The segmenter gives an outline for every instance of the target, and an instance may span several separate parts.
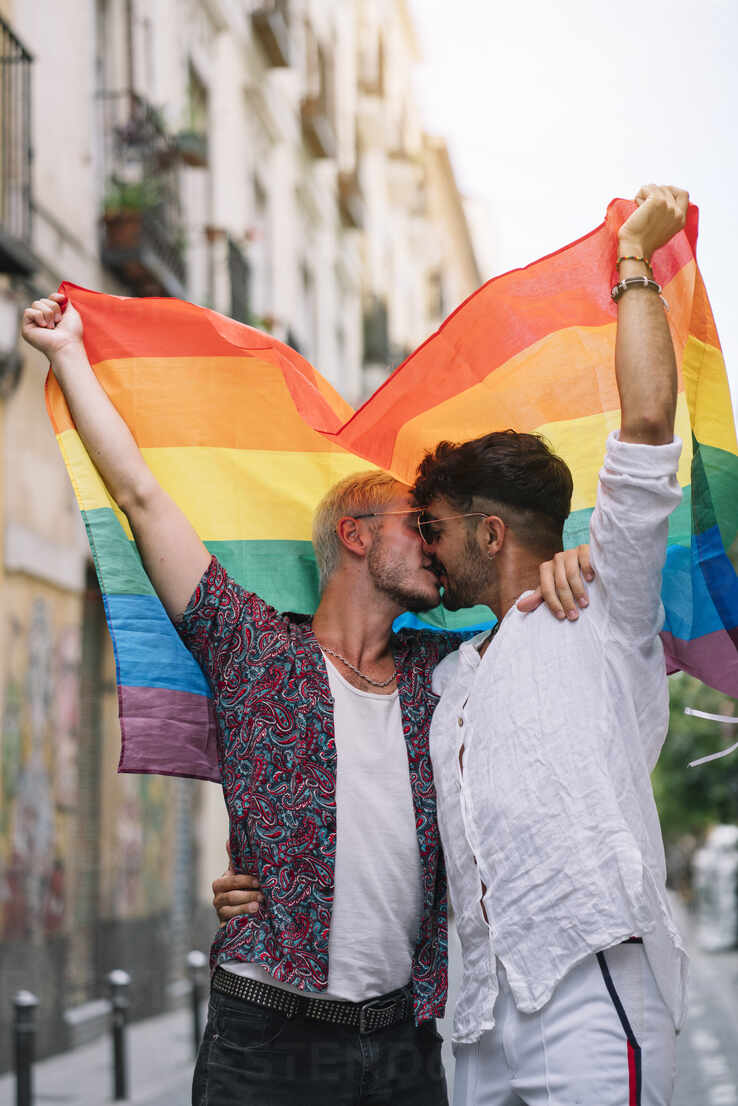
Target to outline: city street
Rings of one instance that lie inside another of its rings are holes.
[[[409,1094],[426,1060],[358,1036],[353,1054],[299,1015],[275,1025],[240,1007],[214,1017],[203,1042],[209,947],[215,960],[256,961],[276,977],[358,1000],[413,975],[422,1016],[439,1009],[438,822],[461,915],[468,892],[492,966],[467,960],[493,1020],[495,947],[523,1006],[561,1030],[562,1049],[595,1072],[588,1087],[556,1088],[560,1063],[548,1028],[540,1059],[556,1106],[634,1098],[639,1049],[655,1008],[629,984],[650,980],[637,937],[605,956],[621,988],[591,952],[630,934],[658,932],[665,901],[654,898],[660,827],[670,881],[696,908],[673,902],[691,961],[687,1016],[677,1043],[669,1036],[664,1083],[676,1049],[674,1106],[738,1106],[738,313],[733,308],[738,2],[499,4],[474,0],[0,0],[0,1106],[188,1106],[237,1072],[233,1101],[321,1106]],[[462,954],[452,925],[446,1016],[414,1043],[433,1044],[434,1082],[475,1098],[451,1050]],[[551,1002],[550,968],[595,970],[564,1014],[565,982]],[[463,857],[494,871],[488,928]],[[507,623],[483,667],[468,637]],[[256,897],[229,920],[230,892],[258,876]],[[527,1062],[507,1052],[532,1099]],[[654,1049],[644,1046],[643,1075],[655,1081]],[[323,1007],[322,1021],[369,1023]]]
[[[677,1083],[673,1106],[733,1106],[738,1103],[738,950],[710,954],[698,951],[692,939],[690,919],[683,910],[675,910],[682,931],[686,937],[691,959],[688,1018],[678,1043]]]
[[[691,954],[690,1010],[687,1023],[679,1039],[677,1080],[673,1106],[738,1106],[738,950],[714,954],[702,953],[693,946],[691,919],[677,902],[674,909]],[[189,1101],[192,1064],[191,1017],[188,1007],[166,1015],[133,1024],[129,1032],[130,1066],[130,1102],[136,1106],[185,1106]],[[89,1045],[39,1063],[35,1069],[36,1106],[102,1106],[111,1101],[110,1042],[105,1037]],[[460,961],[458,941],[452,933],[450,956],[450,1012],[459,985]],[[445,1039],[444,1054],[451,1093],[453,1082],[453,1058],[450,1047],[451,1023],[448,1017],[438,1026]],[[10,1075],[0,1078],[0,1106],[13,1106],[15,1099],[14,1079]]]
[[[138,1022],[130,1026],[128,1036],[129,1062],[129,1102],[134,1106],[185,1106],[190,1100],[192,1064],[192,1024],[190,1011],[186,1007],[172,1013]],[[103,1106],[112,1100],[111,1041],[105,1036],[90,1044],[37,1063],[34,1074],[35,1106]],[[15,1084],[12,1075],[0,1076],[0,1106],[15,1106]]]

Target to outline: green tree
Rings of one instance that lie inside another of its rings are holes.
[[[684,714],[684,707],[689,707],[712,713],[731,715],[736,712],[736,702],[687,675],[682,673],[670,677],[670,718],[669,733],[652,779],[664,837],[667,846],[687,834],[701,838],[708,827],[716,823],[735,823],[738,819],[738,754],[694,768],[687,767],[690,761],[725,748],[738,740],[738,726],[724,725]]]

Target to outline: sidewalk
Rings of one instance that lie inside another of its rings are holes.
[[[133,1106],[186,1106],[190,1103],[193,1063],[191,1010],[187,1007],[177,1011],[131,1024],[128,1030],[129,1103]],[[110,1037],[106,1035],[90,1044],[49,1058],[34,1065],[34,1106],[105,1106],[112,1101],[112,1047]],[[0,1077],[0,1106],[15,1106],[15,1076],[11,1074]]]
[[[671,898],[677,922],[685,938],[692,959],[691,1014],[678,1042],[678,1075],[673,1106],[738,1106],[738,949],[710,955],[695,948],[692,919],[678,899]],[[130,1106],[189,1106],[192,1071],[192,1015],[188,1005],[177,1011],[131,1024],[128,1031]],[[112,1050],[108,1034],[92,1043],[37,1063],[34,1068],[34,1106],[107,1106],[112,1100]],[[453,1006],[461,976],[460,950],[454,933],[450,933],[449,1002],[447,1017],[438,1025],[445,1039],[443,1055],[451,1095],[454,1069],[450,1043]],[[15,1080],[13,1074],[0,1077],[0,1106],[15,1106]]]

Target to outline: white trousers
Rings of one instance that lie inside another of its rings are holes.
[[[672,1019],[657,987],[642,945],[629,942],[588,957],[564,977],[546,1006],[534,1014],[521,1014],[515,1006],[503,968],[498,961],[499,994],[494,1007],[495,1026],[472,1045],[456,1045],[454,1106],[640,1106],[668,1106],[672,1096],[675,1062],[675,1032]]]

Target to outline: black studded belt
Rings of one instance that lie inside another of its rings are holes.
[[[273,1009],[289,1019],[298,1016],[356,1029],[363,1034],[372,1033],[409,1019],[412,1014],[412,989],[410,983],[403,988],[363,1002],[354,1002],[312,998],[291,992],[218,967],[212,976],[211,985],[212,989],[230,997]]]

